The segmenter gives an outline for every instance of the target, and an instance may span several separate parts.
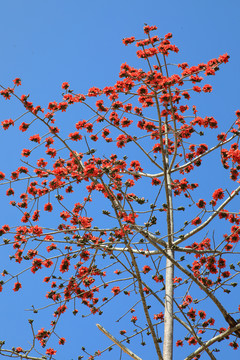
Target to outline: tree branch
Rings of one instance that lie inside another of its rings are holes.
[[[177,245],[184,241],[190,237],[194,235],[200,231],[208,225],[218,214],[237,194],[238,196],[238,194],[240,190],[240,185],[238,188],[234,190],[230,196],[225,200],[211,216],[203,223],[195,229],[194,229],[187,234],[185,235],[180,236],[179,239],[176,240],[173,245]]]
[[[96,324],[96,325],[100,331],[101,331],[112,341],[119,347],[127,354],[131,357],[136,360],[143,360],[135,354],[133,352],[120,342],[104,328],[100,324]]]
[[[184,359],[185,360],[190,360],[192,359],[199,354],[204,350],[204,347],[208,347],[214,343],[221,340],[225,337],[229,335],[234,332],[239,332],[240,328],[240,324],[238,324],[235,326],[230,328],[224,332],[212,338],[208,341],[202,346],[200,347],[191,354]]]

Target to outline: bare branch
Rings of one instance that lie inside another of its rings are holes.
[[[102,326],[100,324],[96,324],[96,325],[100,331],[101,331],[112,341],[119,347],[127,354],[131,357],[136,360],[143,360],[135,354],[133,352],[120,342],[112,335]]]

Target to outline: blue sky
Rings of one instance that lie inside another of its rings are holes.
[[[84,93],[92,86],[102,87],[114,84],[117,79],[120,65],[125,62],[133,66],[143,66],[135,55],[135,47],[125,47],[122,43],[123,38],[133,36],[140,39],[143,35],[142,29],[145,23],[158,26],[158,34],[164,35],[169,32],[173,33],[173,42],[181,49],[175,61],[180,63],[186,61],[193,66],[228,52],[231,60],[209,81],[213,86],[213,94],[198,99],[199,111],[208,112],[218,119],[222,127],[233,122],[235,111],[240,108],[239,93],[240,74],[239,25],[239,15],[240,5],[237,0],[233,0],[227,5],[225,1],[188,1],[181,2],[174,0],[170,2],[153,0],[91,1],[71,0],[67,2],[62,0],[22,1],[13,0],[9,2],[1,2],[0,7],[1,38],[0,83],[5,86],[11,86],[11,81],[18,76],[23,80],[20,93],[31,94],[31,101],[44,107],[52,100],[61,101],[61,83],[67,80],[77,93]],[[2,293],[0,299],[1,306],[0,315],[5,325],[0,330],[0,339],[8,340],[6,346],[10,348],[25,341],[25,335],[30,333],[26,320],[33,315],[22,311],[27,308],[47,290],[41,282],[42,274],[35,274],[34,278],[26,275],[26,280],[32,289],[16,293]],[[100,349],[110,342],[96,329],[95,324],[99,319],[92,318],[82,319],[69,316],[63,320],[62,328],[72,328],[68,335],[72,338],[59,353],[57,359],[70,360],[81,354],[82,338],[89,347],[95,341]],[[19,153],[26,143],[27,135],[19,136],[18,131],[12,131],[11,135],[0,130],[1,158],[0,171],[11,171],[19,166]],[[1,98],[1,121],[20,114],[20,106],[14,102],[6,103]],[[5,206],[0,218],[2,223],[10,223],[11,212]],[[107,313],[106,327],[110,325],[113,307]],[[7,267],[7,251],[2,248],[3,262]],[[209,170],[206,186],[215,174]],[[52,311],[47,309],[42,316],[44,321]],[[148,357],[141,347],[139,356]],[[102,355],[104,359],[111,359],[111,353]],[[232,360],[240,356],[231,351]],[[2,199],[4,192],[1,188],[0,193]],[[127,355],[123,355],[122,360],[128,359]],[[221,356],[228,354],[229,348]],[[82,118],[84,114],[74,115]],[[64,114],[65,124],[68,116]],[[35,286],[38,278],[39,286]],[[8,203],[3,199],[4,206]],[[219,176],[216,181],[221,182]]]

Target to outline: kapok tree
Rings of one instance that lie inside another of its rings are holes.
[[[52,338],[58,337],[60,346],[65,344],[65,338],[57,333],[57,325],[63,316],[80,313],[103,315],[96,323],[104,321],[104,309],[110,302],[120,319],[106,330],[102,325],[97,326],[112,340],[110,347],[105,349],[85,349],[83,340],[83,352],[79,359],[85,357],[92,359],[113,347],[119,347],[134,359],[141,359],[141,346],[131,349],[131,344],[149,345],[151,358],[172,360],[174,346],[186,353],[185,360],[204,358],[216,359],[217,353],[227,344],[237,351],[240,326],[237,318],[238,304],[229,302],[229,297],[234,293],[239,273],[238,259],[239,225],[240,219],[235,199],[239,192],[240,151],[238,146],[240,121],[240,110],[236,111],[231,124],[219,124],[211,114],[199,114],[195,102],[196,93],[212,93],[212,86],[203,80],[219,70],[221,65],[228,62],[229,56],[225,54],[193,67],[186,62],[175,65],[169,62],[169,53],[178,53],[178,48],[171,43],[172,33],[161,38],[151,33],[157,26],[144,26],[145,39],[124,38],[124,45],[135,43],[137,47],[137,57],[143,60],[143,69],[137,69],[125,63],[121,65],[119,80],[112,86],[90,88],[86,94],[76,93],[66,81],[62,85],[63,93],[60,101],[50,101],[45,111],[40,105],[33,104],[29,95],[18,95],[17,88],[22,82],[16,77],[13,88],[1,86],[2,99],[21,102],[25,114],[1,122],[4,131],[18,124],[21,133],[28,132],[30,143],[22,151],[21,165],[10,174],[0,173],[1,185],[7,186],[6,193],[17,214],[1,230],[2,244],[9,247],[10,259],[19,265],[19,272],[12,274],[11,267],[2,270],[1,291],[23,291],[21,278],[25,272],[43,272],[43,280],[49,287],[46,302],[52,306],[53,314],[48,327],[35,328],[31,319],[32,345],[28,350],[16,342],[13,349],[7,349],[1,341],[1,355],[24,359],[52,359],[59,358],[62,350],[51,347]],[[212,178],[213,184],[203,185],[210,167],[217,164],[222,178]],[[79,120],[71,111],[79,106]],[[37,302],[32,309],[33,313],[39,312]],[[66,121],[62,120],[61,112],[66,112]],[[220,184],[223,178],[228,187]]]

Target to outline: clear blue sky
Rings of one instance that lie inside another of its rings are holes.
[[[140,39],[143,35],[142,27],[145,23],[158,26],[158,34],[173,33],[175,44],[181,49],[176,61],[181,62],[186,61],[193,66],[227,52],[230,56],[230,62],[221,69],[211,81],[214,91],[208,99],[200,100],[200,110],[209,111],[224,125],[234,121],[234,112],[240,108],[239,91],[240,76],[239,23],[240,4],[238,0],[232,0],[228,3],[223,0],[182,1],[140,0],[127,0],[115,1],[111,0],[93,1],[71,0],[67,1],[59,0],[23,1],[14,0],[7,2],[1,0],[0,9],[1,37],[0,83],[9,87],[13,78],[20,77],[23,83],[21,93],[31,94],[31,100],[45,108],[49,101],[60,99],[62,81],[68,81],[77,92],[85,93],[90,86],[102,87],[114,84],[117,79],[120,65],[124,62],[141,67],[141,63],[136,59],[134,47],[125,47],[122,43],[123,37],[134,36]],[[0,298],[1,304],[0,317],[3,325],[0,330],[0,340],[8,340],[6,347],[26,345],[26,339],[30,332],[26,321],[33,315],[22,310],[31,306],[36,299],[46,290],[41,283],[42,274],[35,274],[34,278],[26,277],[33,290],[29,290],[16,293],[2,293]],[[73,318],[69,314],[60,326],[61,331],[64,327],[72,329],[66,335],[68,341],[56,358],[60,360],[70,360],[81,354],[82,338],[86,338],[83,343],[90,346],[95,341],[100,349],[110,342],[96,329],[95,324],[100,318]],[[19,137],[17,132],[14,132],[10,142],[9,135],[0,130],[1,157],[0,170],[5,172],[19,167],[19,153],[27,137]],[[13,102],[8,105],[4,104],[1,98],[0,112],[2,120],[19,115],[19,107],[14,107]],[[10,223],[10,213],[5,208],[1,216],[1,223]],[[231,352],[232,359],[238,359],[238,355],[227,346],[226,352],[221,354],[222,360]],[[4,266],[7,266],[7,252],[1,248]],[[150,359],[152,355],[142,352],[143,359]],[[101,356],[105,359],[111,359],[111,353]],[[48,309],[41,317],[45,321],[48,313]],[[38,278],[40,284],[38,288],[34,287]],[[106,327],[112,321],[104,320]],[[127,355],[123,355],[122,360],[128,359]],[[5,192],[1,189],[1,198]]]

